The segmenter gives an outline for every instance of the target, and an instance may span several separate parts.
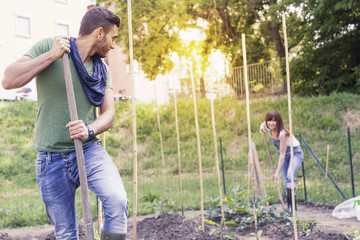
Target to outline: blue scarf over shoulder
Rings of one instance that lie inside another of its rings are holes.
[[[84,65],[83,64],[76,45],[75,42],[76,38],[70,38],[70,55],[80,79],[80,82],[91,104],[98,107],[101,106],[104,100],[106,86],[107,80],[107,70],[106,66],[98,55],[92,56],[93,64],[93,72],[92,76],[89,75]]]

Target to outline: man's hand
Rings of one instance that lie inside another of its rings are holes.
[[[70,53],[70,38],[65,36],[55,36],[54,39],[53,45],[51,50],[49,51],[54,60],[59,59],[63,56],[64,52]]]
[[[71,139],[78,139],[85,140],[89,138],[88,131],[88,129],[82,120],[74,120],[76,121],[72,121],[67,124],[66,127],[69,128]]]

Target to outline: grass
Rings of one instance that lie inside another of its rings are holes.
[[[38,190],[35,177],[35,167],[36,151],[32,148],[33,128],[36,117],[36,103],[22,101],[20,102],[0,102],[0,143],[0,195],[7,198],[0,198],[0,228],[37,225],[49,223]],[[324,166],[326,159],[326,145],[330,144],[329,174],[347,198],[352,196],[346,128],[350,125],[353,151],[356,194],[360,192],[360,179],[358,175],[360,142],[360,127],[358,121],[360,114],[359,95],[347,94],[333,94],[329,96],[309,97],[295,97],[292,101],[294,134],[299,132]],[[247,157],[248,147],[245,102],[232,99],[215,100],[215,112],[217,136],[222,138],[222,146],[218,141],[219,159],[221,160],[220,149],[223,155],[227,194],[234,186],[241,185],[247,188]],[[155,209],[151,202],[146,199],[154,195],[164,202],[164,187],[156,112],[154,105],[137,104],[138,177],[138,215],[153,213]],[[192,100],[179,100],[178,105],[178,117],[180,129],[181,149],[181,163],[185,210],[200,209],[200,187],[198,173],[198,158]],[[132,177],[133,171],[131,102],[121,102],[116,104],[116,123],[106,134],[106,147],[118,168],[123,180],[130,201],[129,214],[132,214],[133,194]],[[275,185],[272,180],[272,175],[263,137],[257,131],[268,110],[277,109],[282,115],[287,124],[287,98],[263,98],[252,101],[250,106],[252,139],[256,145],[268,196],[272,196],[271,203],[279,202]],[[204,201],[217,197],[219,192],[214,162],[211,121],[210,104],[207,100],[197,100],[201,142],[204,194]],[[174,201],[179,210],[181,205],[180,200],[177,157],[177,147],[174,120],[174,105],[160,105],[160,109],[167,175],[166,181],[169,201]],[[304,147],[307,200],[320,204],[339,204],[344,200],[330,182],[327,182],[326,196],[324,197],[325,176],[309,153]],[[302,177],[298,181],[298,199],[305,199]],[[76,202],[79,218],[82,218],[80,193],[78,193]],[[92,214],[96,216],[96,197],[91,193]],[[270,145],[273,160],[277,162],[277,150]],[[299,170],[298,175],[303,175]]]

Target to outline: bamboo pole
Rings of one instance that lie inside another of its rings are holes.
[[[289,123],[290,137],[290,143],[291,157],[290,161],[291,165],[291,187],[292,201],[293,223],[294,232],[295,240],[299,239],[298,238],[297,227],[296,219],[295,202],[294,181],[294,173],[293,152],[293,142],[292,121],[292,115],[291,100],[290,79],[289,59],[288,52],[288,45],[287,36],[286,25],[285,12],[282,17],[283,23],[284,41],[285,45],[286,67],[287,84],[288,102]]]
[[[219,194],[221,210],[222,219],[221,222],[222,229],[226,230],[225,229],[225,221],[224,208],[223,199],[222,188],[220,171],[219,164],[218,152],[217,143],[216,127],[215,120],[214,100],[213,91],[213,79],[211,79],[211,107],[212,125],[213,137],[214,151],[215,163],[216,167],[216,171],[218,179]],[[210,63],[211,69],[211,76],[213,76],[213,72],[212,63]]]
[[[326,175],[324,184],[326,185],[324,187],[323,198],[324,203],[326,200],[327,184],[328,180],[327,182],[328,171],[328,167],[329,153],[330,147],[328,143],[327,146],[327,150],[326,165],[326,173],[325,173]]]
[[[191,62],[190,67],[190,71],[192,87],[193,97],[194,105],[195,121],[196,129],[197,143],[198,153],[199,173],[200,188],[201,206],[201,219],[202,231],[204,232],[205,229],[204,224],[204,209],[203,190],[202,171],[201,149],[200,135],[199,131],[198,118],[197,113],[196,94],[195,88],[193,70],[193,66]]]
[[[168,201],[167,186],[166,175],[167,177],[166,171],[166,167],[164,154],[163,141],[161,128],[161,124],[159,110],[157,96],[156,87],[154,84],[155,102],[157,114],[157,120],[159,133],[160,141],[161,152],[162,162],[162,167],[163,175],[164,187],[165,203],[166,209],[168,206]]]
[[[259,187],[260,193],[262,196],[266,195],[266,191],[265,186],[263,182],[263,178],[261,170],[261,167],[259,161],[257,152],[255,143],[253,141],[252,144],[252,148],[254,164],[258,181],[258,185]]]
[[[274,165],[272,159],[272,158],[268,144],[267,138],[265,134],[264,137],[264,139],[266,144],[267,152],[268,152],[269,160],[270,160],[273,172],[274,175],[276,170],[275,171]],[[276,184],[277,190],[279,197],[283,210],[285,210],[286,209],[282,196],[280,189],[279,183],[277,180]]]
[[[178,123],[177,108],[177,91],[175,85],[175,81],[173,81],[174,85],[174,100],[175,118],[176,131],[177,139],[177,150],[178,164],[179,182],[180,193],[181,203],[181,208],[182,216],[184,216],[183,199],[182,183],[181,170],[181,158],[180,143],[180,139]]]
[[[101,235],[101,234],[103,223],[102,207],[102,203],[100,199],[98,199],[98,233],[100,237]],[[102,144],[104,149],[106,149],[106,134],[104,131],[102,134]]]
[[[90,240],[94,239],[93,222],[92,224],[91,208],[88,189],[88,185],[85,164],[82,141],[81,139],[74,139],[75,149],[79,175],[82,201],[82,209],[84,217],[85,226],[86,234],[86,239]],[[70,70],[69,59],[68,53],[64,53],[62,57],[62,61],[64,73],[66,88],[69,109],[70,113],[70,117],[71,121],[78,120],[77,105],[76,107],[75,97],[72,78]]]
[[[247,197],[247,202],[250,202],[250,186],[251,176],[251,172],[250,159],[248,159],[248,171],[247,178],[248,182]]]
[[[246,105],[247,115],[248,131],[249,151],[250,164],[252,180],[253,199],[254,217],[255,233],[257,233],[257,219],[255,201],[255,186],[254,171],[253,154],[251,154],[251,141],[252,143],[251,136],[250,113],[249,100],[249,89],[248,85],[247,68],[246,48],[245,39],[245,34],[242,34],[242,48],[243,52],[244,72],[245,87],[246,95]]]
[[[137,207],[137,144],[136,139],[137,141],[136,128],[137,130],[136,121],[136,110],[135,87],[134,70],[133,65],[133,51],[132,28],[132,23],[131,4],[131,0],[127,0],[128,20],[128,27],[129,43],[130,65],[130,78],[132,82],[132,107],[133,129],[133,172],[133,227],[133,240],[136,240]]]
[[[101,237],[101,233],[103,224],[103,221],[102,216],[103,218],[102,211],[102,203],[100,199],[101,198],[97,198],[97,205],[98,223],[98,232],[99,238]],[[106,144],[105,142],[106,138],[105,136],[105,132],[103,132],[102,135],[102,142],[104,150],[106,148]],[[99,114],[99,108],[96,108],[96,118],[98,118]]]

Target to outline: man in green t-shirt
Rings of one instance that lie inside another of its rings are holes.
[[[37,43],[21,58],[6,68],[2,84],[5,89],[12,89],[22,87],[36,77],[38,100],[38,114],[35,125],[35,135],[33,145],[38,151],[36,163],[36,176],[48,217],[55,226],[55,238],[60,239],[78,239],[78,229],[76,220],[75,199],[75,192],[80,184],[74,144],[74,139],[81,139],[83,143],[85,164],[89,188],[99,197],[103,205],[104,213],[104,224],[101,239],[124,239],[127,231],[127,218],[128,202],[121,178],[115,165],[96,137],[113,125],[115,113],[111,74],[108,67],[101,60],[114,48],[115,40],[118,36],[118,30],[120,23],[119,17],[104,8],[96,7],[87,11],[82,20],[78,38],[71,38],[59,36],[42,40]],[[71,121],[68,104],[61,57],[67,51],[70,56],[70,65],[75,94],[79,120]],[[95,110],[96,106],[100,107],[100,116],[96,119]]]

